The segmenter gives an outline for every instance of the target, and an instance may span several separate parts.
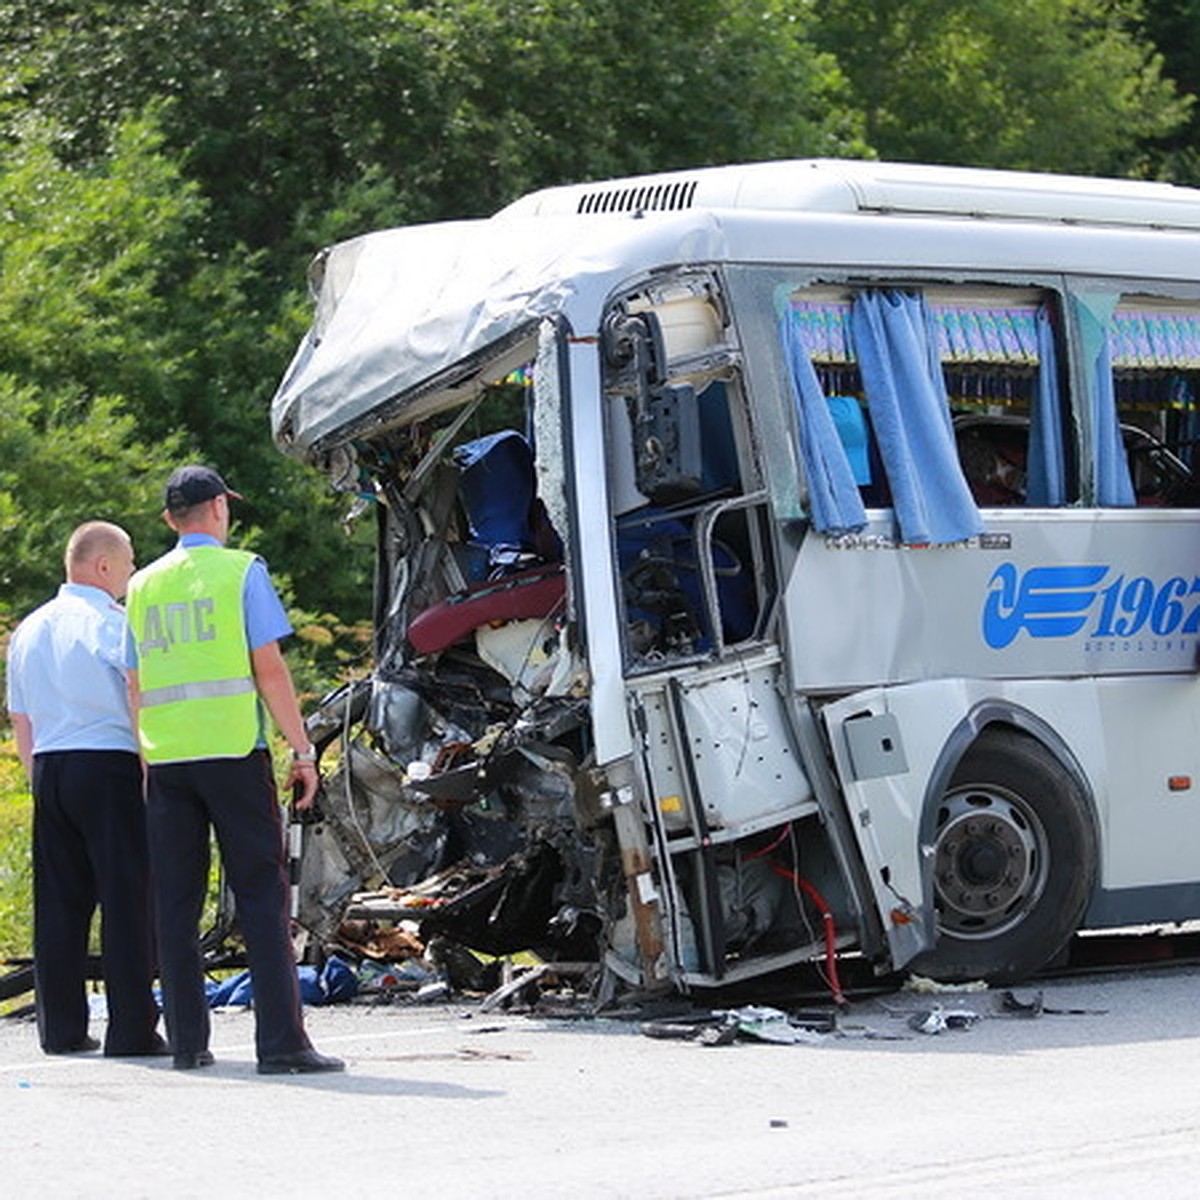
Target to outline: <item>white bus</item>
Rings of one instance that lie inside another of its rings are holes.
[[[703,989],[854,951],[885,971],[911,969],[947,980],[1017,981],[1051,962],[1077,930],[1200,918],[1200,492],[1200,192],[1152,183],[810,159],[688,171],[540,190],[489,218],[375,232],[326,250],[313,265],[316,318],[272,402],[275,439],[378,514],[375,670],[328,699],[311,728],[342,752],[301,858],[301,920],[328,935],[371,888],[422,919],[422,931],[495,954],[526,946],[560,957],[596,956],[614,976],[646,988]]]

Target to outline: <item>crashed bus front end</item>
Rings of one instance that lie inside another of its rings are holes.
[[[416,922],[422,942],[498,955],[529,949],[548,959],[602,963],[606,979],[645,989],[713,987],[817,958],[833,969],[837,950],[854,945],[880,955],[878,922],[859,901],[862,868],[831,787],[815,786],[805,759],[825,760],[816,724],[792,711],[776,623],[780,547],[765,479],[764,444],[791,445],[787,425],[752,413],[737,338],[715,262],[721,255],[721,228],[706,214],[665,215],[653,222],[576,221],[502,214],[488,221],[390,231],[333,248],[314,264],[315,323],[279,389],[272,415],[280,447],[316,466],[378,520],[374,671],[327,698],[308,723],[327,765],[320,819],[305,828],[298,881],[300,924],[329,944],[357,922]]]

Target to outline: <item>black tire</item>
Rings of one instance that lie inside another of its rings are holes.
[[[937,809],[934,842],[934,895],[938,929],[937,946],[911,963],[912,971],[946,982],[984,980],[992,984],[1010,984],[1028,977],[1050,962],[1078,928],[1092,892],[1097,866],[1097,837],[1086,795],[1077,780],[1041,742],[1013,729],[986,730],[962,758]]]

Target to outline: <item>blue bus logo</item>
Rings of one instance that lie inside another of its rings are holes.
[[[983,634],[987,645],[996,650],[1008,647],[1023,630],[1033,638],[1066,638],[1082,633],[1094,611],[1095,621],[1087,636],[1091,638],[1129,638],[1148,628],[1154,635],[1195,634],[1200,630],[1200,578],[1173,577],[1160,584],[1142,575],[1127,580],[1123,573],[1102,586],[1111,569],[1105,565],[1038,566],[1021,573],[1013,563],[1003,563],[993,573],[983,611]]]

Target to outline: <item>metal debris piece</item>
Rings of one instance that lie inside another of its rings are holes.
[[[929,1035],[935,1035],[949,1029],[959,1030],[970,1028],[982,1018],[979,1013],[965,1009],[947,1010],[936,1004],[933,1008],[914,1013],[908,1020],[909,1027],[918,1032]]]
[[[699,1044],[707,1046],[720,1046],[733,1044],[738,1038],[740,1030],[736,1022],[727,1022],[720,1025],[707,1025],[700,1028],[695,1038]]]
[[[444,980],[434,980],[418,988],[414,998],[417,1003],[431,1004],[448,1000],[450,996],[450,987]]]
[[[1038,991],[1030,1002],[1020,1001],[1013,992],[1007,991],[1002,994],[1000,1003],[1002,1011],[1021,1017],[1034,1017],[1044,1015],[1107,1015],[1107,1010],[1050,1007],[1044,1004],[1043,991]]]
[[[1043,1015],[1044,995],[1039,989],[1030,1001],[1022,1001],[1011,991],[1003,992],[1000,998],[1000,1007],[1003,1012],[1026,1018],[1034,1018]]]
[[[514,1001],[535,998],[543,981],[556,982],[570,977],[586,985],[598,971],[597,963],[589,962],[546,962],[522,971],[511,980],[493,991],[481,1004],[480,1011],[487,1012],[500,1008],[509,1008]]]
[[[928,1010],[923,1010],[913,1014],[908,1020],[909,1027],[918,1032],[931,1035],[942,1033],[947,1028],[940,1009],[935,1008]]]
[[[706,1026],[700,1023],[688,1023],[673,1021],[647,1021],[639,1024],[639,1031],[642,1035],[658,1040],[697,1040]]]

